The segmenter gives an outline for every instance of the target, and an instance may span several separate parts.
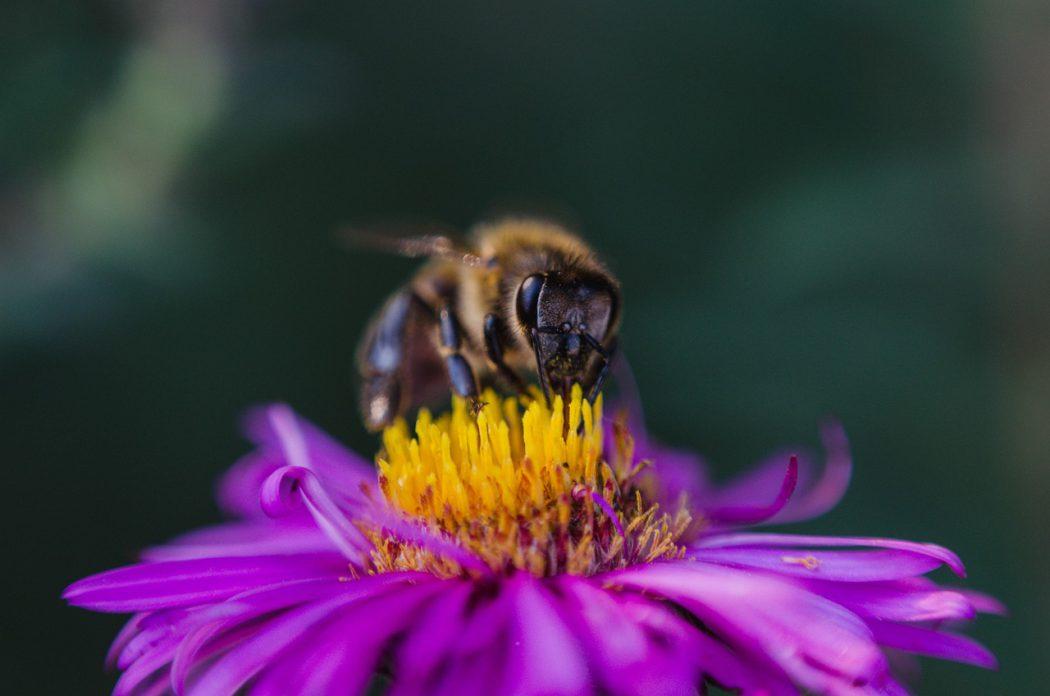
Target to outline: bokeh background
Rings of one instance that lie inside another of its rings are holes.
[[[347,221],[414,219],[461,227],[496,210],[550,210],[573,221],[611,261],[626,291],[625,340],[653,429],[671,443],[705,451],[718,477],[728,477],[780,443],[816,443],[816,424],[828,412],[842,418],[855,446],[856,480],[842,506],[804,529],[925,539],[953,547],[969,563],[969,584],[1004,598],[1014,616],[980,620],[973,632],[1002,658],[1000,674],[926,661],[921,694],[1037,693],[1050,636],[1046,536],[1050,402],[1050,12],[1041,2],[609,2],[318,3],[312,2],[5,2],[0,35],[0,399],[5,491],[0,637],[6,694],[105,693],[115,680],[100,665],[120,619],[64,608],[58,597],[65,583],[132,559],[136,549],[219,518],[209,494],[215,477],[245,449],[234,428],[241,408],[263,400],[284,399],[363,452],[376,446],[357,423],[351,353],[370,312],[413,269],[413,261],[345,251],[333,235]]]

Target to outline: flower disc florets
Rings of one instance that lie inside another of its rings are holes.
[[[492,392],[484,393],[480,408],[474,409],[463,399],[454,399],[452,411],[435,419],[428,411],[420,411],[412,436],[403,420],[383,432],[383,450],[377,458],[380,488],[388,504],[430,529],[447,536],[497,570],[521,569],[539,577],[560,574],[589,575],[638,563],[681,557],[685,550],[677,542],[691,520],[684,504],[668,512],[649,500],[635,480],[640,468],[633,465],[632,444],[625,430],[617,439],[615,457],[603,457],[602,397],[590,404],[576,387],[566,408],[560,396],[549,407],[543,398],[501,398]],[[372,558],[376,571],[419,570],[450,576],[464,572],[456,562],[374,530],[368,532],[376,546]]]

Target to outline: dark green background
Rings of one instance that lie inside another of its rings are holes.
[[[245,449],[233,426],[241,408],[261,400],[284,399],[364,453],[376,445],[357,425],[350,355],[369,313],[414,268],[410,261],[344,251],[333,232],[350,220],[434,220],[462,227],[497,209],[554,210],[576,221],[621,277],[626,295],[624,338],[655,432],[710,455],[718,477],[727,477],[782,442],[814,443],[818,419],[837,413],[853,439],[855,483],[840,508],[803,529],[939,541],[960,553],[970,566],[969,584],[1005,599],[1014,616],[982,619],[972,632],[1001,656],[1001,673],[927,661],[919,694],[1034,693],[1047,641],[1045,532],[1048,356],[1044,174],[1047,21],[1038,4],[873,2],[418,3],[175,3],[15,3],[4,6],[0,59],[0,394],[6,511],[1,632],[5,693],[104,693],[112,683],[100,661],[121,620],[63,607],[57,595],[74,578],[132,560],[136,549],[219,518],[211,499],[212,480]]]

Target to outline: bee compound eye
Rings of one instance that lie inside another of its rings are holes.
[[[518,290],[516,302],[516,310],[520,321],[526,326],[534,328],[537,326],[538,302],[545,278],[542,274],[534,274],[525,278]]]

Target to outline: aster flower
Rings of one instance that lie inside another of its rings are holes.
[[[835,506],[847,487],[851,467],[845,437],[835,424],[824,428],[827,461],[819,476],[807,459],[780,454],[737,481],[716,488],[706,481],[699,458],[654,444],[639,430],[635,441],[623,421],[603,422],[601,398],[592,405],[576,392],[568,405],[490,395],[477,414],[461,401],[436,419],[423,410],[411,431],[403,421],[386,430],[375,469],[280,404],[250,414],[246,430],[257,449],[237,463],[220,483],[219,503],[236,521],[192,533],[144,553],[143,562],[80,580],[65,591],[69,603],[98,611],[134,614],[109,651],[108,663],[122,670],[116,694],[349,694],[363,692],[377,675],[386,676],[391,694],[684,694],[714,685],[748,694],[902,694],[895,668],[902,654],[918,654],[993,668],[995,658],[978,643],[945,629],[953,623],[1002,608],[987,595],[939,586],[924,576],[944,564],[961,577],[964,568],[955,554],[937,545],[877,538],[800,536],[744,531],[748,526],[808,519]]]

